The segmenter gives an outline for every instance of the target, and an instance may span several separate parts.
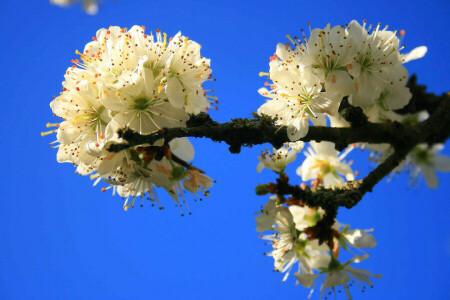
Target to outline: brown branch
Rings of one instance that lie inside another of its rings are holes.
[[[406,138],[402,138],[401,143],[394,144],[394,152],[376,168],[367,175],[364,179],[356,181],[350,181],[338,188],[320,188],[314,192],[308,187],[303,189],[298,186],[293,186],[282,180],[278,180],[275,189],[272,187],[272,192],[280,196],[290,195],[311,207],[319,206],[327,211],[342,207],[351,208],[358,204],[365,194],[372,191],[376,184],[393,171],[405,158],[410,151],[417,145],[424,142],[431,141],[437,136],[447,139],[450,132],[450,99],[440,103],[440,107],[436,108],[434,114],[428,119],[420,124],[410,127],[411,131]]]
[[[367,192],[371,192],[375,185],[396,168],[416,145],[423,143],[433,144],[445,142],[450,134],[450,97],[448,93],[438,96],[425,92],[425,87],[416,84],[416,77],[412,76],[408,84],[413,94],[410,104],[397,112],[402,114],[415,113],[422,110],[427,110],[431,116],[424,122],[414,125],[407,125],[396,122],[384,123],[369,123],[361,108],[351,106],[345,98],[340,105],[340,114],[350,123],[351,127],[345,128],[335,128],[316,126],[312,126],[302,141],[327,141],[335,143],[336,149],[340,150],[353,143],[370,143],[375,144],[386,143],[392,145],[394,151],[388,158],[361,180],[348,182],[340,187],[330,188],[319,188],[314,191],[309,187],[302,188],[298,186],[289,185],[287,177],[283,176],[277,179],[277,184],[262,185],[257,187],[257,194],[273,193],[278,195],[281,200],[284,196],[289,195],[311,207],[321,207],[327,212],[315,228],[311,228],[311,236],[317,235],[320,241],[329,241],[333,233],[331,227],[339,207],[351,208],[358,204]],[[289,142],[286,127],[274,125],[275,120],[268,116],[256,116],[251,119],[233,119],[229,122],[219,123],[212,120],[209,115],[203,113],[198,115],[192,115],[185,128],[166,128],[149,135],[141,135],[133,131],[126,129],[119,131],[119,136],[124,139],[126,143],[109,145],[108,150],[116,152],[143,144],[151,144],[163,138],[166,144],[174,138],[187,137],[208,138],[216,142],[224,142],[228,144],[230,152],[239,153],[242,146],[250,146],[268,143],[279,149],[285,142]]]
[[[275,126],[272,119],[267,116],[251,119],[235,119],[226,123],[213,122],[207,114],[201,114],[190,117],[192,121],[201,125],[183,128],[166,128],[149,135],[142,135],[127,129],[119,131],[119,136],[124,139],[126,143],[110,145],[108,151],[117,152],[131,147],[143,144],[152,144],[162,138],[167,142],[175,138],[185,137],[208,138],[216,142],[225,142],[230,146],[229,150],[233,153],[239,153],[242,146],[250,146],[270,143],[276,148],[280,148],[283,144],[290,141],[284,126]],[[414,127],[409,125],[403,125],[397,122],[380,124],[368,122],[364,125],[355,127],[339,128],[316,126],[311,126],[306,136],[300,140],[307,142],[312,141],[329,141],[335,143],[338,150],[344,149],[347,145],[360,142],[377,144],[382,143],[387,143],[395,146],[403,144],[405,140],[414,135]],[[426,143],[444,142],[449,132],[441,132],[435,137],[427,136],[422,138],[419,142]]]
[[[196,115],[192,115],[185,128],[165,128],[157,132],[147,135],[141,135],[129,129],[120,130],[118,135],[126,141],[121,144],[111,144],[107,150],[114,152],[144,144],[152,144],[163,137],[166,143],[175,138],[184,137],[208,138],[216,142],[224,142],[228,144],[230,152],[239,153],[242,146],[250,146],[268,143],[279,149],[284,143],[289,141],[286,127],[274,125],[275,120],[268,116],[256,116],[250,119],[238,118],[225,123],[219,123],[212,120],[209,115],[203,113]],[[352,126],[345,128],[336,128],[316,126],[310,127],[306,136],[300,140],[307,142],[312,141],[327,141],[335,143],[337,150],[341,150],[350,144],[359,142],[376,144],[385,143],[390,144],[395,147],[403,145],[409,140],[416,137],[414,125],[405,125],[397,122],[381,123],[369,123],[361,108],[351,106],[345,98],[340,105],[340,113]],[[414,74],[409,80],[408,85],[413,95],[411,101],[404,109],[397,111],[399,113],[414,113],[420,110],[426,110],[432,114],[436,112],[441,103],[450,101],[450,97],[447,93],[440,96],[425,92],[425,87],[417,84]],[[419,143],[433,143],[444,142],[450,133],[447,125],[446,129],[440,126],[440,130],[434,130],[434,135],[420,135]]]

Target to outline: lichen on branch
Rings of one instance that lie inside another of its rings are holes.
[[[450,98],[448,94],[437,96],[433,94],[425,93],[425,87],[417,85],[415,75],[408,83],[413,93],[413,97],[409,105],[398,112],[404,114],[417,112],[424,109],[431,113],[430,117],[422,123],[411,125],[402,124],[398,122],[378,123],[369,122],[361,109],[350,105],[346,99],[341,103],[340,114],[350,123],[350,127],[338,128],[319,126],[311,126],[306,136],[300,140],[305,142],[312,141],[327,141],[335,143],[337,150],[343,150],[348,144],[359,143],[370,143],[375,144],[386,143],[392,145],[394,150],[390,156],[362,180],[348,182],[340,187],[331,188],[320,188],[314,191],[308,188],[289,185],[287,181],[278,180],[277,184],[272,185],[272,193],[281,196],[290,195],[311,207],[321,206],[330,216],[336,214],[331,211],[337,211],[338,207],[352,208],[360,201],[367,192],[371,192],[377,183],[390,173],[404,160],[407,155],[416,145],[424,143],[432,144],[444,142],[450,134]],[[195,115],[191,115],[186,128],[164,128],[154,133],[147,135],[141,135],[129,129],[123,129],[119,131],[119,136],[126,142],[109,146],[109,151],[116,152],[142,144],[151,144],[163,138],[166,144],[174,138],[185,137],[208,138],[215,142],[224,142],[228,144],[231,153],[239,153],[242,146],[250,146],[268,143],[279,149],[284,143],[289,142],[285,126],[276,126],[272,118],[265,115],[248,119],[240,118],[224,123],[214,122],[208,114],[203,113]]]

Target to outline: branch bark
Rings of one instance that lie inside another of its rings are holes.
[[[388,158],[362,180],[348,182],[341,187],[332,189],[320,188],[313,192],[308,186],[304,190],[298,186],[289,185],[287,181],[278,180],[275,193],[281,196],[290,195],[312,207],[319,206],[326,210],[330,217],[334,218],[339,207],[351,208],[358,204],[366,193],[372,191],[376,184],[395,169],[415,146],[422,143],[432,144],[445,142],[450,134],[450,94],[437,95],[426,93],[424,87],[417,85],[414,75],[408,83],[413,94],[412,102],[398,113],[412,113],[425,109],[430,113],[430,117],[424,122],[414,125],[404,125],[398,122],[384,123],[370,123],[360,108],[351,106],[345,99],[340,108],[340,113],[352,126],[347,128],[335,128],[316,126],[310,127],[307,135],[300,140],[307,142],[312,141],[328,141],[336,144],[336,149],[340,150],[353,143],[386,143],[393,146],[394,151]],[[158,140],[164,139],[166,143],[175,138],[185,137],[208,138],[215,142],[224,142],[228,144],[230,152],[239,153],[242,146],[250,146],[268,143],[279,149],[285,142],[289,142],[286,127],[274,125],[274,120],[268,116],[256,116],[250,119],[233,119],[229,122],[219,123],[212,120],[209,115],[203,113],[198,115],[192,115],[185,128],[165,128],[149,135],[141,135],[133,131],[126,129],[119,131],[119,136],[124,139],[125,143],[109,145],[108,151],[116,152],[142,144],[152,144]],[[323,221],[328,224],[330,220]]]
[[[209,115],[203,113],[191,116],[186,128],[165,128],[149,135],[142,135],[129,129],[119,130],[119,136],[124,139],[126,143],[110,145],[108,151],[117,152],[135,146],[143,144],[152,144],[161,138],[167,142],[175,138],[185,137],[208,138],[215,142],[225,142],[230,146],[229,150],[233,153],[239,153],[242,146],[250,146],[269,143],[278,149],[285,143],[290,141],[287,135],[286,127],[274,125],[274,120],[267,116],[258,117],[250,119],[235,119],[225,123],[218,123],[212,120]],[[366,122],[344,128],[337,128],[318,126],[311,126],[306,136],[300,140],[307,142],[312,141],[328,141],[336,144],[336,149],[341,150],[350,144],[359,142],[376,144],[387,143],[396,146],[404,144],[407,140],[412,138],[419,143],[434,143],[443,142],[447,139],[449,132],[449,125],[445,122],[445,126],[440,126],[440,130],[433,130],[435,135],[421,135],[417,137],[415,126],[402,124],[397,122],[387,123],[374,123]],[[446,98],[440,102],[447,102],[450,100]]]
[[[320,188],[314,192],[307,186],[304,190],[298,186],[293,186],[283,181],[278,181],[275,193],[281,196],[290,195],[312,207],[317,206],[321,207],[326,210],[338,207],[342,207],[351,208],[358,204],[367,192],[371,192],[378,182],[390,173],[405,159],[407,155],[416,145],[426,142],[435,143],[434,139],[439,135],[439,143],[442,138],[447,139],[450,133],[450,100],[442,101],[433,114],[425,121],[417,125],[410,128],[411,131],[406,138],[402,138],[400,143],[393,143],[394,151],[388,158],[372,171],[362,180],[348,182],[341,187],[332,189]]]

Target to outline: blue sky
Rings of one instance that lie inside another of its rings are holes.
[[[270,250],[255,232],[254,214],[268,198],[254,196],[254,186],[276,178],[271,172],[256,173],[257,157],[262,147],[244,149],[240,155],[230,155],[225,144],[213,144],[207,140],[193,140],[196,151],[195,163],[217,181],[208,200],[191,204],[192,216],[180,217],[178,210],[168,204],[163,212],[147,206],[123,212],[121,199],[91,187],[90,179],[74,174],[72,165],[56,163],[56,152],[48,147],[51,137],[41,138],[40,133],[52,117],[48,102],[60,91],[64,73],[77,49],[82,49],[99,28],[115,25],[130,28],[133,24],[145,25],[148,30],[161,29],[171,35],[180,31],[202,45],[202,55],[212,59],[213,76],[218,80],[210,85],[220,99],[219,110],[211,115],[217,121],[226,121],[233,117],[247,117],[264,102],[256,91],[266,81],[257,74],[268,69],[268,62],[278,42],[287,42],[285,34],[296,34],[311,21],[313,27],[347,23],[353,19],[390,25],[391,29],[405,29],[408,49],[427,44],[429,50],[426,58],[407,64],[410,74],[417,73],[420,83],[427,85],[429,91],[437,93],[448,91],[449,73],[448,51],[450,44],[447,22],[450,11],[449,1],[372,1],[368,2],[308,1],[171,1],[136,0],[104,1],[98,16],[85,15],[79,6],[65,9],[50,5],[47,0],[1,0],[0,5],[0,54],[2,103],[0,122],[1,157],[0,188],[2,192],[2,209],[0,213],[0,299],[176,299],[231,299],[306,298],[308,290],[294,285],[294,277],[283,283],[281,274],[273,272],[273,260],[262,253]],[[438,190],[428,190],[423,181],[415,187],[409,186],[407,175],[396,176],[388,185],[384,180],[352,211],[341,209],[337,220],[358,228],[373,228],[379,246],[370,251],[372,257],[360,266],[383,276],[365,295],[353,288],[355,299],[444,299],[450,292],[448,271],[450,264],[449,174],[439,174],[440,186]],[[357,150],[349,156],[357,161],[356,168],[363,174],[372,167]],[[164,203],[172,201],[161,193]]]

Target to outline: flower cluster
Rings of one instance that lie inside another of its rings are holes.
[[[427,47],[418,47],[406,55],[399,52],[404,48],[399,45],[405,32],[395,33],[379,26],[368,29],[365,22],[361,25],[353,20],[349,25],[310,30],[310,37],[288,37],[293,44],[278,44],[276,52],[270,59],[270,71],[260,75],[268,75],[272,82],[258,91],[269,100],[259,108],[258,114],[273,116],[277,125],[286,126],[290,142],[280,149],[273,149],[273,153],[266,151],[259,157],[258,172],[265,168],[272,170],[279,176],[276,183],[259,185],[256,190],[258,196],[276,192],[278,185],[289,180],[285,173],[288,165],[294,161],[305,144],[299,140],[307,134],[310,123],[316,126],[350,127],[349,123],[338,112],[342,99],[347,98],[351,105],[358,106],[372,123],[396,122],[407,124],[416,124],[429,116],[423,112],[410,115],[400,114],[396,111],[408,104],[412,95],[406,85],[408,73],[402,64],[425,55]],[[300,199],[276,195],[269,200],[256,218],[257,232],[271,231],[260,238],[270,241],[273,250],[265,254],[274,258],[274,270],[284,273],[283,282],[287,279],[293,268],[297,282],[306,287],[312,288],[310,295],[320,284],[320,297],[343,291],[348,299],[352,299],[349,288],[354,284],[362,290],[373,284],[370,277],[381,278],[363,269],[356,269],[352,265],[370,257],[363,249],[375,247],[377,243],[369,230],[350,230],[350,226],[342,226],[321,207],[309,207]],[[354,147],[371,150],[370,160],[382,163],[394,150],[390,144],[360,144],[351,145],[340,153],[335,149],[335,143],[311,141],[304,152],[306,157],[295,172],[303,181],[300,187],[314,192],[322,188],[340,188],[348,181],[353,181],[358,172],[352,170],[353,161],[345,160]],[[438,154],[443,145],[418,145],[394,171],[398,172],[405,167],[409,168],[413,182],[422,172],[429,187],[436,187],[438,183],[435,170],[450,172],[450,159]]]
[[[325,218],[325,211],[319,207],[309,207],[300,199],[296,199],[292,196],[287,199],[280,195],[272,197],[261,210],[256,218],[257,232],[271,231],[270,234],[260,235],[262,239],[269,241],[273,249],[265,254],[274,258],[274,270],[285,273],[282,281],[286,280],[293,269],[297,282],[306,287],[312,287],[310,296],[320,282],[320,299],[324,295],[344,291],[346,296],[351,300],[350,287],[354,284],[364,290],[366,286],[373,286],[370,277],[380,278],[382,275],[374,275],[366,270],[354,268],[351,264],[358,263],[369,257],[364,248],[371,248],[376,246],[376,242],[369,230],[354,229],[350,231],[350,226],[342,226],[335,220],[333,225],[323,227],[320,222]],[[311,187],[307,187],[305,183],[300,186],[304,189],[310,188],[314,191],[321,187],[331,188],[338,187],[347,181],[354,180],[357,173],[351,169],[352,162],[345,159],[356,145],[352,145],[340,153],[335,149],[335,144],[328,142],[310,142],[304,153],[306,157],[296,172],[304,182],[311,181]],[[289,143],[279,150],[274,149],[273,154],[266,151],[259,157],[258,172],[265,168],[270,169],[279,175],[278,184],[282,181],[288,179],[285,172],[287,165],[295,161],[298,153],[304,147],[304,143],[300,141]],[[263,195],[267,194],[273,184],[259,186],[257,193]],[[339,262],[339,257],[343,255],[343,250],[353,257],[344,263]],[[321,240],[320,236],[327,236]]]
[[[437,144],[431,145],[423,144],[419,144],[409,153],[404,161],[397,167],[393,171],[391,177],[404,170],[409,171],[411,184],[416,184],[421,173],[425,180],[427,187],[432,188],[437,188],[439,183],[436,173],[436,171],[445,172],[450,172],[450,158],[439,154],[444,148],[444,144]],[[427,119],[429,115],[424,111],[415,114],[403,115],[397,113],[393,111],[386,111],[378,105],[373,105],[364,110],[369,119],[369,121],[379,123],[396,121],[408,125],[414,125]],[[366,148],[372,151],[370,158],[379,163],[384,161],[394,150],[392,146],[388,144],[361,144],[361,148]],[[349,126],[347,123],[342,126]]]
[[[98,11],[98,0],[50,0],[50,3],[61,6],[67,6],[73,3],[78,1],[83,3],[83,8],[88,14],[93,15],[97,13]]]
[[[405,47],[400,45],[405,32],[390,31],[379,24],[375,27],[367,26],[366,21],[361,25],[354,20],[347,25],[312,29],[308,39],[303,31],[301,37],[288,37],[293,44],[278,44],[275,55],[271,57],[269,73],[261,73],[269,76],[273,83],[266,82],[266,86],[258,91],[269,100],[258,109],[258,113],[274,117],[277,125],[286,125],[289,139],[295,141],[305,136],[311,123],[317,126],[347,127],[351,125],[337,112],[341,102],[346,96],[352,105],[361,107],[368,120],[373,123],[398,122],[406,124],[417,123],[429,117],[424,111],[410,116],[395,112],[409,103],[412,95],[406,85],[409,74],[403,64],[412,60],[423,57],[428,49],[424,46],[418,47],[406,54],[399,52]],[[436,188],[438,183],[435,170],[446,172],[450,171],[450,159],[435,153],[442,150],[442,145],[431,148],[420,144],[394,172],[399,172],[406,166],[410,170],[412,182],[416,181],[418,174],[424,174],[428,187]],[[317,158],[316,143],[311,143],[305,163],[297,171],[304,181],[316,178],[319,167],[326,168]],[[380,163],[394,151],[389,144],[360,144],[356,146],[373,151],[370,158]],[[346,171],[336,164],[335,173],[329,171],[326,178],[321,178],[326,186],[334,185],[343,182],[337,173],[345,176],[347,180],[352,180],[351,170],[344,166]],[[321,150],[338,158],[332,146],[328,146],[329,150],[325,149],[327,143],[320,143]]]
[[[265,83],[269,88],[262,88],[258,91],[269,100],[259,108],[258,113],[275,117],[277,124],[287,126],[289,138],[294,142],[307,134],[310,120],[314,125],[326,125],[326,116],[338,117],[338,108],[343,98],[347,96],[351,104],[364,108],[376,105],[386,110],[393,110],[402,108],[409,102],[411,95],[406,85],[408,73],[403,64],[414,59],[421,58],[426,52],[426,47],[418,47],[406,55],[399,52],[405,47],[400,46],[400,40],[396,31],[389,31],[379,24],[373,28],[366,26],[365,20],[361,26],[356,20],[345,26],[327,26],[323,29],[317,28],[310,31],[308,40],[302,31],[302,37],[288,37],[293,44],[278,44],[275,55],[271,57],[269,73],[260,73],[269,76],[273,83]],[[400,37],[405,33],[401,32]]]
[[[350,165],[354,162],[344,160],[356,145],[352,145],[340,153],[335,149],[335,144],[330,142],[310,142],[304,153],[306,157],[302,163],[297,169],[297,174],[301,177],[303,181],[312,181],[313,186],[320,186],[329,187],[336,186],[355,179],[354,174]],[[259,163],[257,166],[257,171],[260,172],[265,168],[273,171],[278,174],[283,174],[288,164],[294,162],[297,157],[297,153],[301,152],[304,147],[303,141],[294,142],[288,143],[283,147],[279,149],[274,149],[272,154],[266,150],[259,158]]]
[[[349,288],[354,282],[363,290],[366,285],[373,286],[367,275],[380,278],[380,275],[374,275],[365,270],[356,269],[349,264],[358,263],[369,256],[363,249],[377,246],[375,240],[368,230],[349,230],[350,226],[343,227],[336,221],[332,228],[334,245],[331,249],[326,243],[320,244],[313,236],[314,228],[324,215],[324,211],[319,208],[310,208],[299,202],[286,206],[280,205],[277,198],[273,197],[263,208],[260,215],[256,218],[258,232],[272,230],[273,234],[262,235],[261,238],[270,241],[273,250],[265,254],[274,258],[274,269],[284,273],[283,282],[287,279],[293,267],[297,265],[295,276],[298,282],[306,287],[313,287],[324,277],[320,293],[320,297],[328,292],[334,292],[341,287],[351,300]],[[355,256],[345,263],[341,263],[337,260],[341,248],[348,251]],[[355,250],[361,253],[356,255]]]
[[[72,60],[73,66],[67,69],[62,93],[51,102],[50,106],[54,114],[62,119],[62,123],[46,124],[57,128],[46,133],[57,133],[58,162],[69,162],[75,165],[79,174],[86,175],[90,174],[96,184],[102,179],[110,185],[102,190],[111,189],[126,199],[124,209],[134,205],[136,197],[145,197],[161,206],[154,187],[161,187],[168,191],[177,204],[180,205],[180,196],[186,204],[183,194],[184,189],[195,195],[199,191],[207,196],[207,189],[213,185],[211,179],[189,163],[194,158],[194,149],[186,138],[176,139],[169,142],[161,140],[152,145],[148,144],[135,147],[116,153],[108,153],[107,148],[110,143],[121,141],[117,133],[118,129],[129,128],[141,134],[149,134],[164,128],[185,127],[190,114],[195,114],[207,111],[214,102],[203,88],[203,83],[211,77],[210,60],[200,56],[200,45],[179,33],[170,38],[158,29],[155,35],[145,33],[145,27],[134,26],[130,29],[115,27],[99,30],[91,43],[87,44],[79,59]]]

